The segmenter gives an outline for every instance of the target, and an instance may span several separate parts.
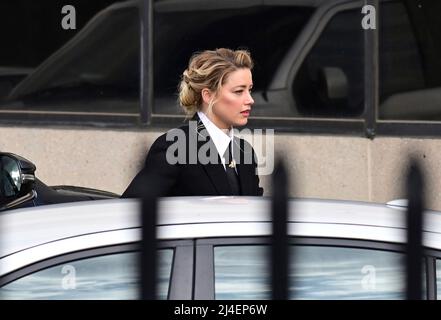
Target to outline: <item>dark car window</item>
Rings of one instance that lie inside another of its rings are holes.
[[[0,112],[16,111],[28,113],[40,113],[44,112],[86,114],[135,114],[139,113],[139,19],[138,1],[94,0],[75,0],[65,3],[46,1],[18,0],[14,1],[1,1],[0,6],[0,29],[8,32],[2,33],[2,49],[0,53]],[[62,7],[67,4],[75,8],[76,29],[64,29],[61,22],[68,12],[62,14]]]
[[[218,2],[218,8],[209,1],[201,1],[199,6],[193,1],[185,1],[179,2],[163,0],[155,2],[154,15],[154,87],[155,99],[154,112],[161,114],[179,114],[180,110],[177,103],[177,89],[180,78],[193,52],[208,49],[212,50],[221,47],[236,49],[242,48],[250,50],[256,66],[253,71],[254,95],[255,104],[253,114],[260,113],[270,116],[274,115],[274,106],[264,98],[267,89],[281,62],[295,41],[314,11],[313,7],[274,5],[269,4],[248,6],[237,4],[233,1],[227,2]]]
[[[293,89],[297,111],[301,115],[331,117],[360,117],[364,109],[364,31],[360,24],[362,17],[360,8],[339,13],[332,18],[303,62],[295,78]]]
[[[403,255],[399,253],[377,250],[339,247],[317,246],[296,246],[290,248],[290,254],[294,259],[289,268],[289,299],[400,299],[404,298],[405,271],[403,264]],[[240,246],[218,246],[214,248],[215,299],[270,299],[270,279],[269,266],[266,262],[268,246],[244,245]]]
[[[134,299],[138,299],[139,289],[138,259],[140,255],[136,252],[128,252],[95,257],[70,262],[48,268],[26,276],[8,284],[0,289],[1,299],[24,299],[61,300],[109,299],[113,300]],[[173,249],[160,249],[158,253],[158,282],[157,293],[158,299],[167,299],[171,274],[171,270],[173,259]]]
[[[7,202],[9,198],[18,195],[22,185],[20,174],[20,170],[16,161],[10,157],[6,156],[2,156],[0,159],[0,205],[4,205],[3,201]]]
[[[380,64],[380,95],[379,118],[386,120],[441,120],[441,21],[438,16],[441,9],[441,1],[422,0],[420,1],[396,1],[382,3],[380,19],[380,46],[379,50]]]

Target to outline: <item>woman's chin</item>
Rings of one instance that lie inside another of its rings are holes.
[[[235,122],[234,127],[238,127],[245,126],[247,124],[248,120],[247,118],[242,118],[244,119],[240,119]]]

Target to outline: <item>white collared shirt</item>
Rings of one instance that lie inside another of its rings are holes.
[[[203,123],[209,134],[217,150],[225,170],[225,160],[224,155],[230,143],[234,137],[233,130],[229,129],[229,135],[228,135],[214,124],[203,112],[199,111],[197,113],[199,117]],[[233,153],[233,150],[230,151]]]

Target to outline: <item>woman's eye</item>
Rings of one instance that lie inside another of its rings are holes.
[[[240,91],[235,91],[236,94],[240,94],[244,91],[242,90],[238,90]]]

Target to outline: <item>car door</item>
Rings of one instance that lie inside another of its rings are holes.
[[[331,238],[291,238],[289,249],[289,280],[288,291],[289,299],[312,299],[316,300],[367,299],[404,299],[406,278],[405,262],[402,245],[389,243]],[[221,299],[236,300],[271,299],[269,238],[257,237],[255,238],[222,238],[198,240],[196,244],[195,299]],[[436,277],[433,272],[423,269],[425,281],[423,288],[432,287]],[[428,297],[434,299],[433,294]],[[441,265],[438,261],[437,268]]]
[[[2,299],[42,299],[46,300],[99,299],[113,300],[138,299],[140,290],[140,278],[139,261],[140,257],[139,244],[134,243],[99,248],[66,254],[44,261],[33,264],[2,277],[1,282],[0,294]],[[189,240],[181,241],[163,241],[159,243],[157,261],[157,299],[191,299],[191,294],[193,259],[193,242]]]

